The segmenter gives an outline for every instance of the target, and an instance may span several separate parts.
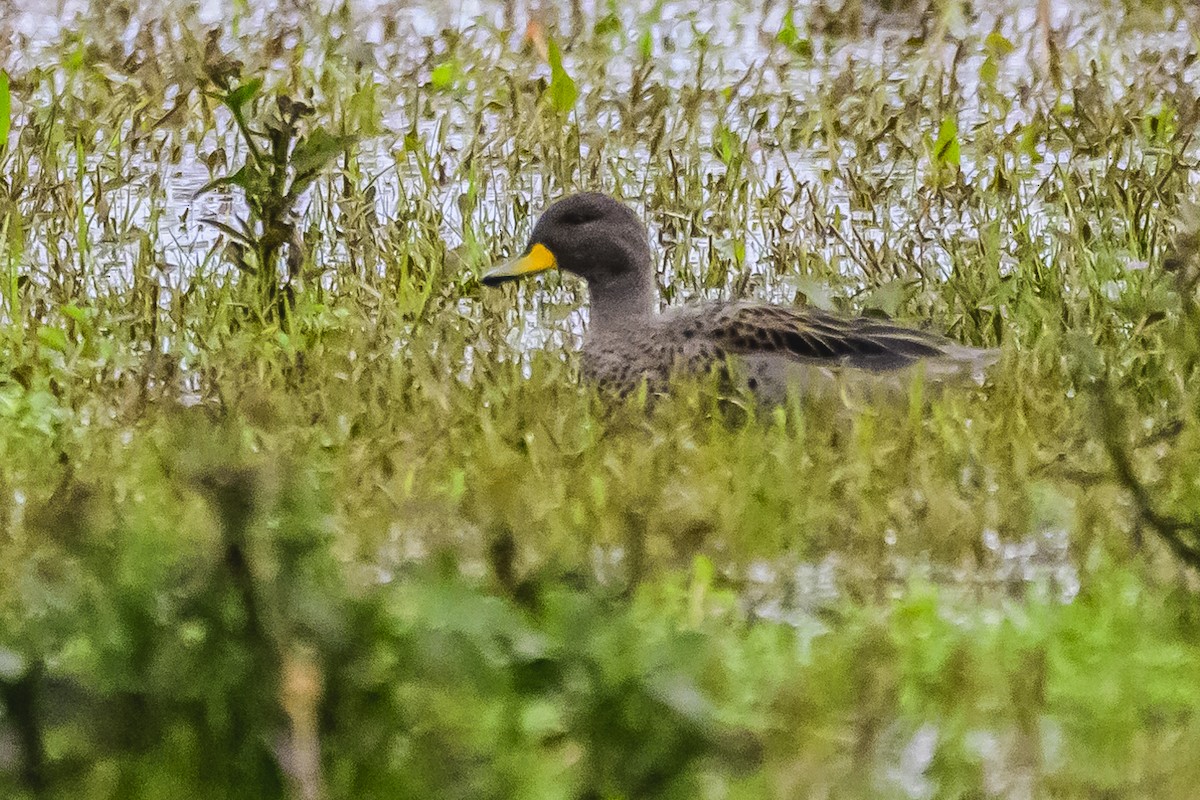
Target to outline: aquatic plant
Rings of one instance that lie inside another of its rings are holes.
[[[295,298],[295,283],[300,277],[307,253],[296,220],[296,204],[322,172],[354,143],[355,136],[330,134],[324,127],[308,124],[316,109],[285,94],[278,94],[266,112],[254,113],[259,108],[264,79],[258,76],[233,85],[232,80],[239,79],[240,64],[220,53],[215,37],[210,37],[203,70],[217,89],[210,94],[229,110],[248,153],[246,162],[234,172],[214,178],[197,192],[197,196],[222,187],[237,187],[243,191],[249,215],[230,224],[214,218],[203,219],[229,237],[232,262],[240,269],[257,277],[258,312],[268,320],[278,320],[286,330]]]

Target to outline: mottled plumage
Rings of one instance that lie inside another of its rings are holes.
[[[927,374],[935,378],[967,372],[976,373],[995,360],[996,351],[965,347],[942,336],[865,317],[845,318],[814,309],[741,301],[692,305],[655,313],[654,269],[644,226],[628,207],[602,194],[584,193],[555,202],[539,219],[523,257],[489,272],[483,281],[490,286],[557,266],[587,280],[590,296],[590,323],[583,349],[584,372],[593,381],[618,391],[633,390],[645,379],[655,391],[665,388],[671,375],[680,372],[706,372],[716,364],[732,364],[736,373],[760,396],[779,400],[791,385],[811,383],[814,379],[846,372],[846,368],[874,375],[896,375],[917,364],[923,364]]]

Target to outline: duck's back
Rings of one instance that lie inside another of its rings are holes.
[[[664,389],[673,372],[706,372],[716,363],[732,363],[749,387],[761,395],[780,396],[791,383],[809,384],[816,374],[835,374],[849,369],[872,373],[896,373],[919,363],[927,365],[927,373],[935,377],[980,371],[995,360],[997,352],[964,346],[939,335],[865,317],[843,318],[813,309],[744,302],[733,302],[683,306],[636,322],[618,331],[590,331],[582,351],[586,376],[605,387],[627,392],[646,380],[652,390]]]

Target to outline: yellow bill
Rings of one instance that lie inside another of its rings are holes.
[[[518,258],[494,268],[486,273],[482,278],[484,285],[495,286],[510,280],[515,280],[534,274],[546,271],[557,266],[556,258],[548,248],[538,243],[531,246],[527,252]]]

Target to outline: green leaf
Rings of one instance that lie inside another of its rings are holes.
[[[319,172],[353,145],[356,137],[349,135],[332,135],[323,128],[318,127],[298,143],[292,153],[291,164],[297,175],[303,175]]]
[[[62,307],[63,314],[69,318],[80,324],[87,324],[89,315],[87,310],[72,303],[68,303]]]
[[[434,68],[431,74],[431,84],[434,89],[441,90],[445,90],[452,89],[457,82],[460,70],[457,60],[451,59],[446,61]]]
[[[988,56],[983,62],[980,68],[980,79],[982,83],[990,85],[994,84],[999,74],[999,67],[995,58]]]
[[[403,145],[405,153],[416,153],[421,152],[422,146],[415,119],[410,128],[405,134],[403,141]]]
[[[622,27],[620,17],[615,13],[610,12],[598,20],[595,24],[593,30],[594,36],[599,37],[620,32]]]
[[[899,279],[886,281],[867,290],[861,297],[861,301],[863,309],[872,309],[880,311],[889,317],[895,317],[909,297],[914,285],[912,281]]]
[[[713,152],[725,166],[731,166],[743,156],[743,139],[723,124],[719,124],[717,129],[714,133]]]
[[[776,40],[785,46],[790,47],[797,37],[797,32],[794,20],[794,8],[789,6],[783,18],[780,30],[776,36]]]
[[[293,199],[299,196],[332,161],[347,150],[356,141],[356,137],[349,135],[334,136],[321,128],[317,128],[301,141],[293,151],[291,162],[295,173],[295,177],[288,192],[288,198]]]
[[[38,338],[42,345],[60,352],[66,352],[69,347],[69,341],[66,332],[60,328],[45,326],[41,326],[38,331]]]
[[[4,71],[0,69],[0,153],[5,151],[11,127],[11,99],[9,77]]]
[[[573,109],[578,95],[578,91],[575,82],[563,68],[561,52],[555,41],[551,39],[548,43],[548,52],[551,69],[550,93],[554,107],[560,113],[565,113]]]
[[[237,186],[245,190],[249,190],[251,181],[250,169],[248,164],[230,175],[217,177],[200,187],[192,196],[193,200],[215,189],[229,185]]]
[[[263,79],[259,77],[244,83],[232,90],[222,98],[223,103],[236,113],[240,113],[244,105],[255,97],[261,89],[263,84]]]
[[[798,56],[808,58],[812,56],[812,46],[810,40],[800,35],[796,27],[794,19],[794,7],[789,7],[785,14],[780,30],[776,37],[777,41]]]
[[[934,158],[937,163],[950,164],[957,166],[960,164],[960,149],[957,134],[957,124],[953,116],[949,115],[942,122],[934,148]]]
[[[646,29],[641,35],[639,41],[639,52],[642,62],[649,61],[653,54],[653,37],[651,29]]]
[[[199,221],[216,228],[233,240],[249,247],[253,246],[252,238],[247,234],[240,231],[226,223],[211,217],[205,217]]]
[[[986,37],[985,42],[985,48],[989,54],[1003,57],[1014,51],[1015,47],[1011,41],[999,33],[993,32]]]
[[[986,37],[984,44],[984,49],[986,57],[980,69],[980,77],[982,82],[986,84],[994,84],[999,74],[1000,61],[1014,50],[1014,46],[1009,40],[999,33],[993,32]]]

